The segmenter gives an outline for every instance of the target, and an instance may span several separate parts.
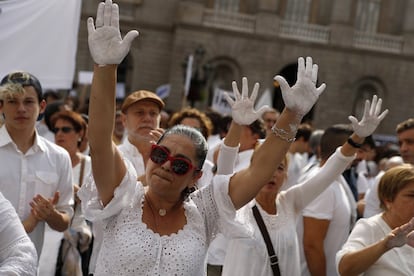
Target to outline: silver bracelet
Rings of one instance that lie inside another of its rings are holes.
[[[296,140],[295,135],[296,137],[296,131],[290,132],[292,133],[288,133],[286,130],[276,127],[276,123],[271,129],[272,133],[276,135],[276,136],[289,143],[291,143],[295,141]]]

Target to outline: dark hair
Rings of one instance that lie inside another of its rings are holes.
[[[328,159],[335,151],[337,147],[341,146],[353,132],[351,125],[343,124],[337,124],[327,128],[321,138],[320,145],[321,155],[321,159],[324,160]]]
[[[259,139],[264,139],[266,136],[266,129],[264,123],[262,119],[256,119],[252,124],[248,125],[253,134],[257,134],[259,137]]]
[[[63,100],[59,100],[49,104],[46,106],[45,111],[43,114],[44,118],[45,118],[45,122],[50,131],[52,131],[53,126],[51,121],[53,114],[60,111],[60,107],[65,105],[65,103]]]
[[[224,138],[226,136],[229,129],[230,125],[232,121],[232,117],[230,115],[226,115],[222,117],[219,124],[219,133],[221,138]]]
[[[48,102],[47,101],[49,97],[56,101],[57,100],[61,99],[60,95],[59,94],[56,90],[46,90],[43,94],[43,99],[45,99],[48,104]]]
[[[209,110],[205,112],[206,116],[211,120],[213,128],[211,134],[215,135],[220,133],[220,124],[223,116],[218,112],[213,110]]]
[[[1,86],[12,85],[20,85],[21,87],[32,86],[35,90],[36,91],[39,103],[41,102],[43,98],[42,93],[42,88],[40,83],[38,79],[33,75],[27,72],[21,71],[16,71],[10,73],[3,77],[3,78],[0,83]]]
[[[302,136],[305,142],[309,141],[311,135],[313,130],[312,126],[306,123],[303,123],[299,125],[295,138],[296,138],[296,140],[300,139]]]
[[[201,170],[207,155],[208,147],[206,140],[202,134],[197,130],[195,128],[183,125],[176,125],[171,128],[166,130],[160,138],[157,143],[158,145],[162,142],[164,138],[170,135],[179,135],[184,136],[188,138],[193,142],[195,149],[196,153],[197,169]]]
[[[373,149],[377,148],[376,147],[376,144],[374,139],[372,135],[367,136],[364,140],[363,145],[366,145]]]

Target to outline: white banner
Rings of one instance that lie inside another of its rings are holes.
[[[19,70],[23,70],[31,73],[39,79],[44,89],[70,89],[72,86],[76,61],[76,57],[77,41],[80,17],[81,5],[81,0],[4,0],[0,2],[0,78],[12,71]]]
[[[270,89],[268,87],[262,94],[258,100],[256,101],[255,108],[257,110],[261,109],[259,108],[266,105],[270,107],[273,107],[273,102],[272,93]]]
[[[81,84],[88,85],[92,84],[93,75],[93,71],[79,71],[78,76],[78,84]]]
[[[194,59],[193,55],[190,55],[188,58],[186,72],[185,80],[184,91],[184,97],[188,97],[187,96],[189,92],[191,82],[192,74],[193,59]]]
[[[234,99],[234,95],[232,91],[226,91],[222,89],[217,88],[214,90],[214,94],[212,102],[211,109],[220,113],[224,115],[230,115],[231,113],[231,107],[228,103],[224,95],[227,92],[230,97]]]

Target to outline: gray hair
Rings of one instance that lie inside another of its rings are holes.
[[[193,143],[196,151],[197,167],[200,171],[202,168],[207,155],[208,147],[206,140],[200,131],[192,127],[187,126],[183,125],[176,125],[171,128],[166,130],[160,138],[157,143],[159,144],[164,138],[170,135],[179,135],[184,136],[190,139]]]

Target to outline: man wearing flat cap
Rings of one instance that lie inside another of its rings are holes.
[[[144,175],[145,171],[145,166],[151,150],[151,145],[157,141],[164,131],[159,126],[161,116],[160,114],[165,105],[161,98],[160,98],[153,92],[144,90],[140,90],[132,93],[126,97],[121,107],[123,115],[123,123],[127,133],[127,137],[118,147],[125,157],[132,163],[136,170],[139,177]]]

